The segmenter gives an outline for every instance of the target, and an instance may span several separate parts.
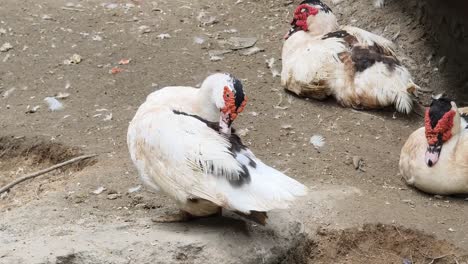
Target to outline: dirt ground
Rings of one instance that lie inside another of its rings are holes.
[[[431,196],[407,187],[398,174],[399,152],[409,134],[424,123],[416,113],[406,117],[391,110],[362,112],[340,107],[332,100],[321,102],[297,98],[284,92],[278,79],[266,65],[266,60],[276,58],[274,69],[279,70],[282,39],[297,1],[207,1],[70,0],[66,1],[3,0],[0,6],[0,46],[9,42],[13,48],[0,53],[0,187],[20,176],[83,153],[98,153],[96,159],[57,171],[21,184],[0,198],[0,263],[468,263],[468,203],[464,198]],[[206,76],[217,71],[230,72],[242,80],[249,98],[249,104],[234,126],[243,132],[243,139],[260,159],[308,185],[311,193],[288,210],[273,212],[266,227],[260,227],[227,214],[222,218],[201,220],[190,223],[162,225],[151,222],[152,216],[175,210],[175,204],[163,194],[152,192],[141,184],[129,158],[126,146],[126,128],[136,110],[150,92],[169,85],[199,85]],[[463,96],[449,90],[456,83],[435,43],[429,39],[410,9],[402,9],[399,0],[389,0],[385,9],[374,9],[371,0],[343,1],[337,5],[330,5],[342,23],[354,25],[396,40],[399,54],[420,86],[458,98]],[[246,56],[237,51],[222,55],[222,60],[210,60],[209,51],[225,49],[218,42],[234,36],[258,38],[256,45],[265,51]],[[64,108],[59,111],[49,111],[44,97],[59,96]],[[323,135],[327,142],[319,153],[308,142],[313,134]],[[353,157],[361,157],[364,165],[357,171],[352,164]],[[73,61],[68,60],[77,53],[82,59]],[[118,65],[122,59],[131,59],[128,64]],[[421,103],[427,103],[428,94],[421,97]]]

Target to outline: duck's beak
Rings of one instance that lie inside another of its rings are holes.
[[[442,145],[437,144],[435,145],[430,145],[427,149],[425,155],[425,161],[428,166],[431,167],[433,166],[438,162],[442,147]]]
[[[225,113],[221,112],[220,115],[220,119],[219,124],[220,132],[226,134],[231,134],[231,127],[232,121],[231,116],[229,112]]]

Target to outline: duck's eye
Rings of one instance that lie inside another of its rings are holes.
[[[229,98],[230,96],[230,94],[226,94],[226,97]]]

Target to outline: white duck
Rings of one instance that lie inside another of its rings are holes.
[[[454,102],[448,99],[439,96],[434,98],[429,109],[426,110],[425,119],[425,126],[420,128],[411,134],[401,151],[400,162],[399,161],[400,172],[408,184],[428,193],[444,195],[455,194],[468,194],[468,107],[459,109]]]
[[[413,103],[411,93],[415,92],[419,87],[413,83],[410,73],[400,62],[395,55],[392,42],[384,38],[358,28],[349,26],[338,28],[336,17],[328,6],[319,0],[305,0],[295,9],[291,30],[285,35],[286,40],[282,52],[282,66],[281,81],[284,88],[298,95],[321,100],[333,95],[341,105],[361,109],[374,109],[394,105],[399,112],[408,113],[412,110]]]
[[[217,73],[206,78],[199,89],[188,87],[167,87],[150,94],[139,108],[128,129],[127,142],[131,157],[143,181],[154,189],[160,189],[176,200],[181,211],[179,214],[163,216],[156,221],[165,222],[184,221],[192,218],[219,214],[223,207],[265,225],[267,210],[286,208],[289,202],[306,193],[306,187],[295,180],[264,164],[244,145],[236,134],[231,132],[231,123],[243,109],[247,101],[241,82],[229,74]]]

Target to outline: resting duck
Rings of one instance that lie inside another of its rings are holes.
[[[468,107],[458,109],[455,103],[449,99],[438,96],[434,98],[429,109],[426,110],[425,119],[425,126],[420,128],[412,133],[402,149],[399,164],[400,172],[408,184],[428,193],[444,195],[457,194],[468,194]]]
[[[386,39],[356,27],[346,26],[339,28],[335,16],[327,5],[319,0],[305,0],[294,10],[294,18],[291,23],[292,27],[285,36],[285,41],[282,52],[282,63],[281,84],[288,90],[298,95],[321,100],[333,95],[341,105],[361,109],[370,109],[381,108],[394,105],[399,112],[408,113],[412,110],[413,103],[411,93],[415,92],[419,87],[414,84],[408,71],[397,58],[393,49],[393,43]]]
[[[149,95],[146,100],[139,108],[128,129],[127,141],[132,161],[136,167],[143,182],[156,190],[160,189],[176,200],[180,209],[180,213],[156,218],[156,222],[173,222],[219,214],[223,207],[264,225],[267,217],[266,212],[275,209],[286,208],[289,202],[306,193],[306,187],[295,180],[264,164],[244,145],[231,127],[232,123],[244,108],[247,100],[241,82],[231,75],[218,73],[206,78],[199,89],[181,86],[164,88]]]

